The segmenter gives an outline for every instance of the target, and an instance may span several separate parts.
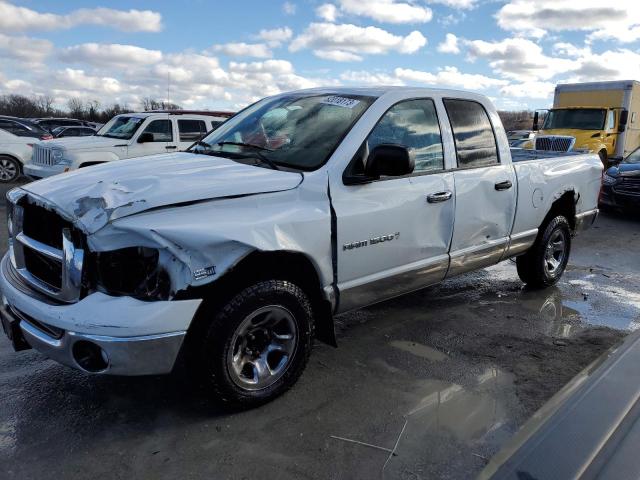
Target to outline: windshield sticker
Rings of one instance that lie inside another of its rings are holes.
[[[358,100],[337,96],[329,96],[322,101],[322,103],[352,109],[361,102]]]

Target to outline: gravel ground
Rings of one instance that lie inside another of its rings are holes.
[[[640,220],[609,214],[600,216],[595,227],[575,240],[569,268],[558,286],[544,291],[524,290],[511,261],[339,318],[339,349],[318,344],[300,381],[287,395],[259,409],[243,412],[226,412],[207,400],[178,375],[140,378],[91,377],[59,365],[32,351],[14,353],[5,339],[0,340],[0,478],[30,479],[51,478],[186,478],[371,479],[472,478],[529,417],[568,380],[640,324]],[[332,437],[341,437],[391,449],[397,444],[397,455]],[[6,250],[6,230],[2,221],[0,250]]]

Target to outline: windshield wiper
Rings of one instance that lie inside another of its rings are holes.
[[[229,145],[235,146],[246,147],[254,149],[257,157],[272,168],[274,170],[281,170],[274,161],[265,156],[262,152],[263,151],[273,152],[275,150],[269,148],[253,144],[238,142],[227,141],[223,141],[216,144],[220,146]]]

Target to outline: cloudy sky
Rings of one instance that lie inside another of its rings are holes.
[[[287,90],[323,85],[412,85],[470,89],[489,95],[501,109],[542,108],[550,105],[555,84],[561,82],[630,79],[640,80],[640,0],[617,0],[613,2],[586,0],[401,0],[256,0],[102,1],[0,0],[0,94],[51,95],[61,107],[73,96],[108,104],[119,102],[136,108],[143,97],[166,98],[170,78],[170,100],[190,108],[237,108],[264,96]]]

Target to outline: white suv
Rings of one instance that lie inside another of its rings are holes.
[[[35,145],[31,161],[24,166],[25,175],[35,178],[43,178],[76,169],[116,160],[152,155],[162,153],[184,150],[233,115],[227,112],[154,111],[141,113],[122,114],[113,118],[99,130],[95,136],[63,138]]]

